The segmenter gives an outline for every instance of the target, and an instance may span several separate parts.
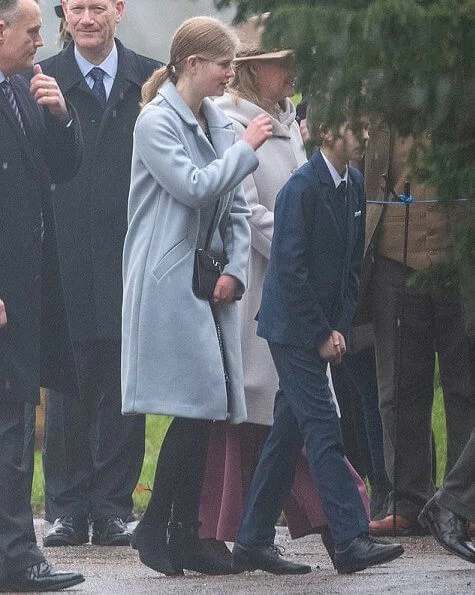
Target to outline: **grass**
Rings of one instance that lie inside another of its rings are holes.
[[[134,507],[137,512],[143,511],[149,499],[149,491],[152,487],[157,457],[162,441],[171,420],[169,417],[151,415],[147,417],[145,455],[144,462],[140,478],[134,494]],[[446,458],[446,446],[445,415],[443,407],[442,393],[439,380],[437,376],[435,386],[435,395],[432,419],[436,442],[437,458],[437,482],[439,486],[442,481]],[[41,451],[36,451],[35,456],[35,469],[32,494],[32,506],[35,514],[42,514],[44,506],[44,480],[41,459]]]

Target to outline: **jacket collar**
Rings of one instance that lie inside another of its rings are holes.
[[[323,194],[329,205],[334,215],[335,221],[340,232],[342,240],[351,246],[354,229],[354,210],[356,205],[352,179],[349,168],[347,179],[347,220],[348,225],[346,230],[342,229],[336,210],[339,207],[336,205],[337,195],[335,184],[331,174],[327,166],[320,150],[318,148],[311,157],[310,161],[316,172],[319,178]]]
[[[57,76],[64,94],[68,93],[72,87],[79,85],[83,87],[84,91],[89,89],[82,74],[77,64],[74,54],[74,43],[72,42],[57,55]],[[124,80],[137,85],[141,87],[143,82],[143,76],[141,67],[136,54],[127,48],[117,39],[115,39],[118,55],[118,66],[116,78],[114,82],[114,87],[119,79]]]
[[[283,103],[285,109],[278,116],[274,116],[268,113],[257,105],[244,98],[226,92],[222,97],[217,98],[215,102],[229,117],[246,127],[252,119],[261,114],[265,114],[269,116],[271,120],[273,137],[291,138],[290,129],[294,123],[296,113],[295,108],[290,100],[286,98]]]
[[[171,81],[167,81],[158,91],[158,96],[163,97],[169,105],[191,129],[199,126],[196,118],[192,111],[174,85]],[[232,129],[232,121],[225,115],[223,111],[216,106],[212,100],[208,98],[204,98],[202,105],[203,112],[207,120],[210,130],[226,128]]]

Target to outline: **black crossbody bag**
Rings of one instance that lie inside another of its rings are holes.
[[[219,205],[219,201],[217,201],[214,216],[208,229],[204,247],[195,250],[194,267],[193,273],[192,288],[196,298],[208,300],[212,299],[215,286],[218,279],[222,274],[225,267],[228,261],[224,252],[218,252],[209,248],[212,236],[214,232]]]

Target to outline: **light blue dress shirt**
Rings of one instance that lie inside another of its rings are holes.
[[[115,43],[110,53],[102,63],[96,65],[91,63],[80,54],[76,46],[74,48],[74,52],[77,64],[81,72],[85,78],[86,82],[91,89],[94,83],[94,78],[88,74],[96,66],[102,69],[105,72],[103,80],[107,98],[109,97],[117,72],[118,66],[118,52]]]

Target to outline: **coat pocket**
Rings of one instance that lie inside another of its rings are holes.
[[[191,251],[191,247],[187,238],[185,237],[176,244],[169,250],[165,254],[152,269],[152,273],[157,281],[160,281],[163,277],[166,274],[184,258]]]

